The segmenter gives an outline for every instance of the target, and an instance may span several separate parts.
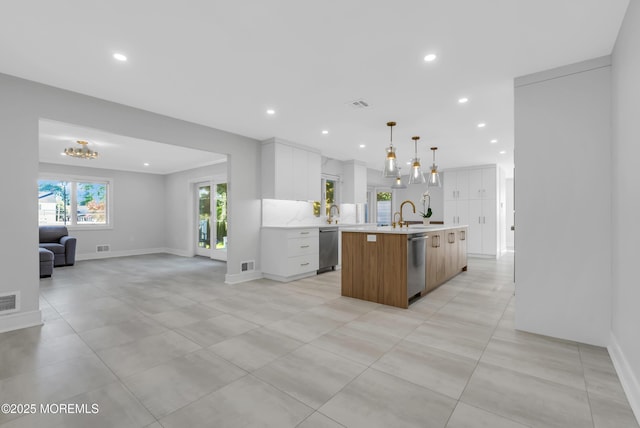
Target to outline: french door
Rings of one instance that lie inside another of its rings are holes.
[[[196,231],[196,243],[195,254],[220,260],[226,260],[227,238],[227,183],[202,182],[195,185],[196,199],[196,220],[195,225]]]

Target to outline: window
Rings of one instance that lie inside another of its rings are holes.
[[[100,226],[107,226],[111,224],[108,203],[109,202],[110,180],[97,180],[93,179],[87,180],[55,180],[43,179],[38,181],[39,217],[39,225],[61,225],[85,227]]]
[[[320,209],[320,213],[325,213],[326,216],[329,216],[329,210],[331,205],[335,205],[339,206],[340,202],[339,193],[339,177],[335,176],[326,176],[324,174],[321,180],[322,197]],[[334,215],[338,213],[334,213]]]
[[[325,179],[325,199],[326,215],[329,216],[330,214],[330,206],[336,203],[336,196],[335,192],[336,188],[336,180]]]
[[[378,191],[376,195],[376,211],[377,223],[379,226],[383,226],[390,225],[392,220],[391,218],[392,214],[392,193],[387,191]]]

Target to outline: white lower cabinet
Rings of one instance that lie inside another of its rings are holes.
[[[469,200],[469,231],[467,243],[467,249],[468,253],[473,254],[493,256],[497,255],[497,211],[496,200],[490,199],[479,200]]]
[[[265,278],[286,282],[317,274],[319,265],[319,228],[262,228],[261,249],[262,271]]]

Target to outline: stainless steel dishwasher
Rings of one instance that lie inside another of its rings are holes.
[[[424,290],[426,285],[426,248],[427,234],[425,233],[407,235],[407,296],[409,299]]]
[[[326,226],[319,228],[319,267],[317,273],[321,273],[330,270],[335,270],[335,266],[338,265],[338,241],[339,239],[337,226]]]

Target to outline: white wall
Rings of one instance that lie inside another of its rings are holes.
[[[611,319],[611,240],[611,193],[610,170],[611,98],[609,57],[595,60],[516,79],[515,98],[516,238],[516,329],[603,346],[608,343]]]
[[[162,175],[139,173],[44,163],[39,163],[39,175],[68,177],[68,176],[112,178],[111,217],[112,228],[103,230],[83,230],[79,228],[71,228],[70,235],[77,237],[77,259],[82,260],[107,257],[131,255],[162,251],[165,239],[164,180]],[[110,245],[110,253],[97,253],[96,246],[106,244]]]
[[[640,419],[640,335],[637,330],[640,323],[640,290],[637,265],[638,261],[640,237],[640,223],[637,218],[640,211],[640,170],[637,163],[640,158],[640,79],[640,2],[632,1],[629,5],[612,57],[613,120],[612,177],[613,226],[612,235],[613,284],[611,353],[628,398],[637,418]]]
[[[195,219],[196,215],[194,201],[195,191],[194,186],[197,182],[213,180],[217,182],[227,182],[227,164],[226,162],[165,175],[163,179],[165,194],[163,201],[163,208],[166,216],[165,239],[164,245],[168,251],[174,254],[192,257],[195,253]]]
[[[142,139],[212,151],[229,155],[229,242],[226,280],[230,282],[249,279],[241,273],[241,261],[249,259],[259,261],[259,246],[254,245],[260,229],[260,169],[258,141],[245,137],[87,96],[5,75],[0,75],[0,139],[10,155],[0,157],[0,178],[4,184],[8,182],[6,199],[20,209],[2,210],[3,237],[13,245],[0,248],[0,270],[2,274],[0,292],[20,291],[21,297],[21,311],[0,317],[0,331],[39,324],[38,293],[39,289],[38,266],[37,176],[38,172],[38,123],[41,118],[60,121]]]

